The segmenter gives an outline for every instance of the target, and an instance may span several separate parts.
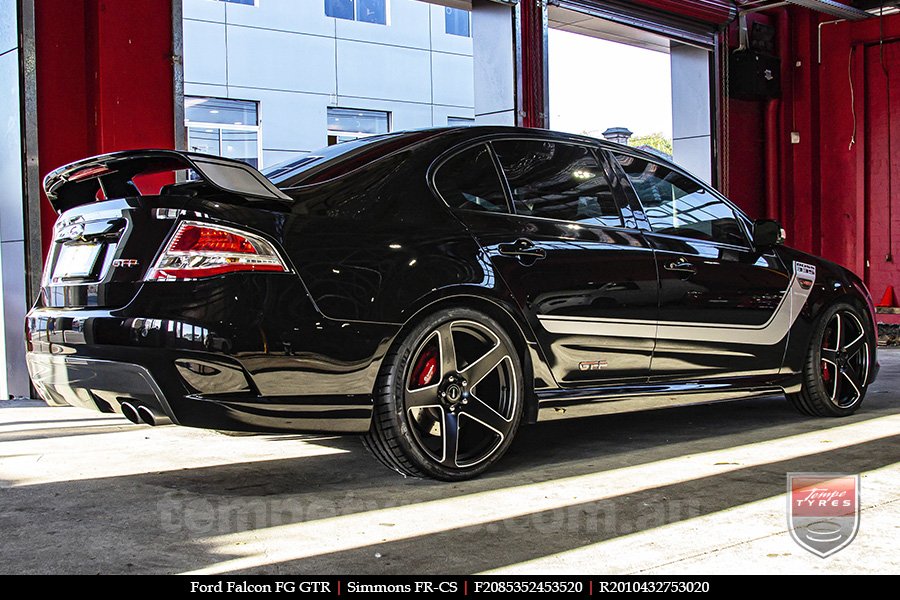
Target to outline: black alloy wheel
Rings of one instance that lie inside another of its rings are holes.
[[[874,334],[859,310],[847,303],[838,303],[825,311],[814,330],[804,371],[803,387],[799,393],[788,396],[794,406],[803,413],[818,416],[845,416],[857,411],[864,397],[869,383],[875,347]]]
[[[429,317],[419,323],[387,357],[380,377],[372,428],[364,439],[367,446],[384,464],[406,475],[431,477],[446,480],[460,480],[476,476],[501,457],[509,446],[519,425],[523,411],[524,385],[521,363],[513,341],[495,320],[479,312],[460,308]]]

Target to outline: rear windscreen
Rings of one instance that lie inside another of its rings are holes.
[[[297,159],[280,163],[263,170],[263,174],[280,189],[287,189],[326,181],[343,175],[385,156],[438,134],[442,130],[426,130],[408,133],[400,133],[380,135],[344,142],[318,150]]]

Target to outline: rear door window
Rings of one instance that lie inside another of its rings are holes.
[[[451,208],[475,210],[499,213],[509,211],[502,181],[497,170],[489,147],[485,144],[480,144],[457,153],[442,164],[436,172],[434,179],[435,187],[443,199]]]
[[[504,140],[491,142],[510,186],[515,214],[605,226],[622,227],[623,221],[605,169],[592,148],[580,145],[540,140]]]

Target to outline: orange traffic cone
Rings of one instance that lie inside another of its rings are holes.
[[[881,300],[877,305],[879,307],[897,307],[897,302],[893,285],[888,285],[886,290]]]

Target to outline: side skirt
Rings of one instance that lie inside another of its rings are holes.
[[[543,421],[621,413],[766,396],[794,392],[799,386],[800,379],[799,374],[790,374],[776,377],[729,379],[713,379],[700,381],[663,384],[651,383],[627,386],[606,386],[593,388],[537,390],[538,406],[538,421]]]

